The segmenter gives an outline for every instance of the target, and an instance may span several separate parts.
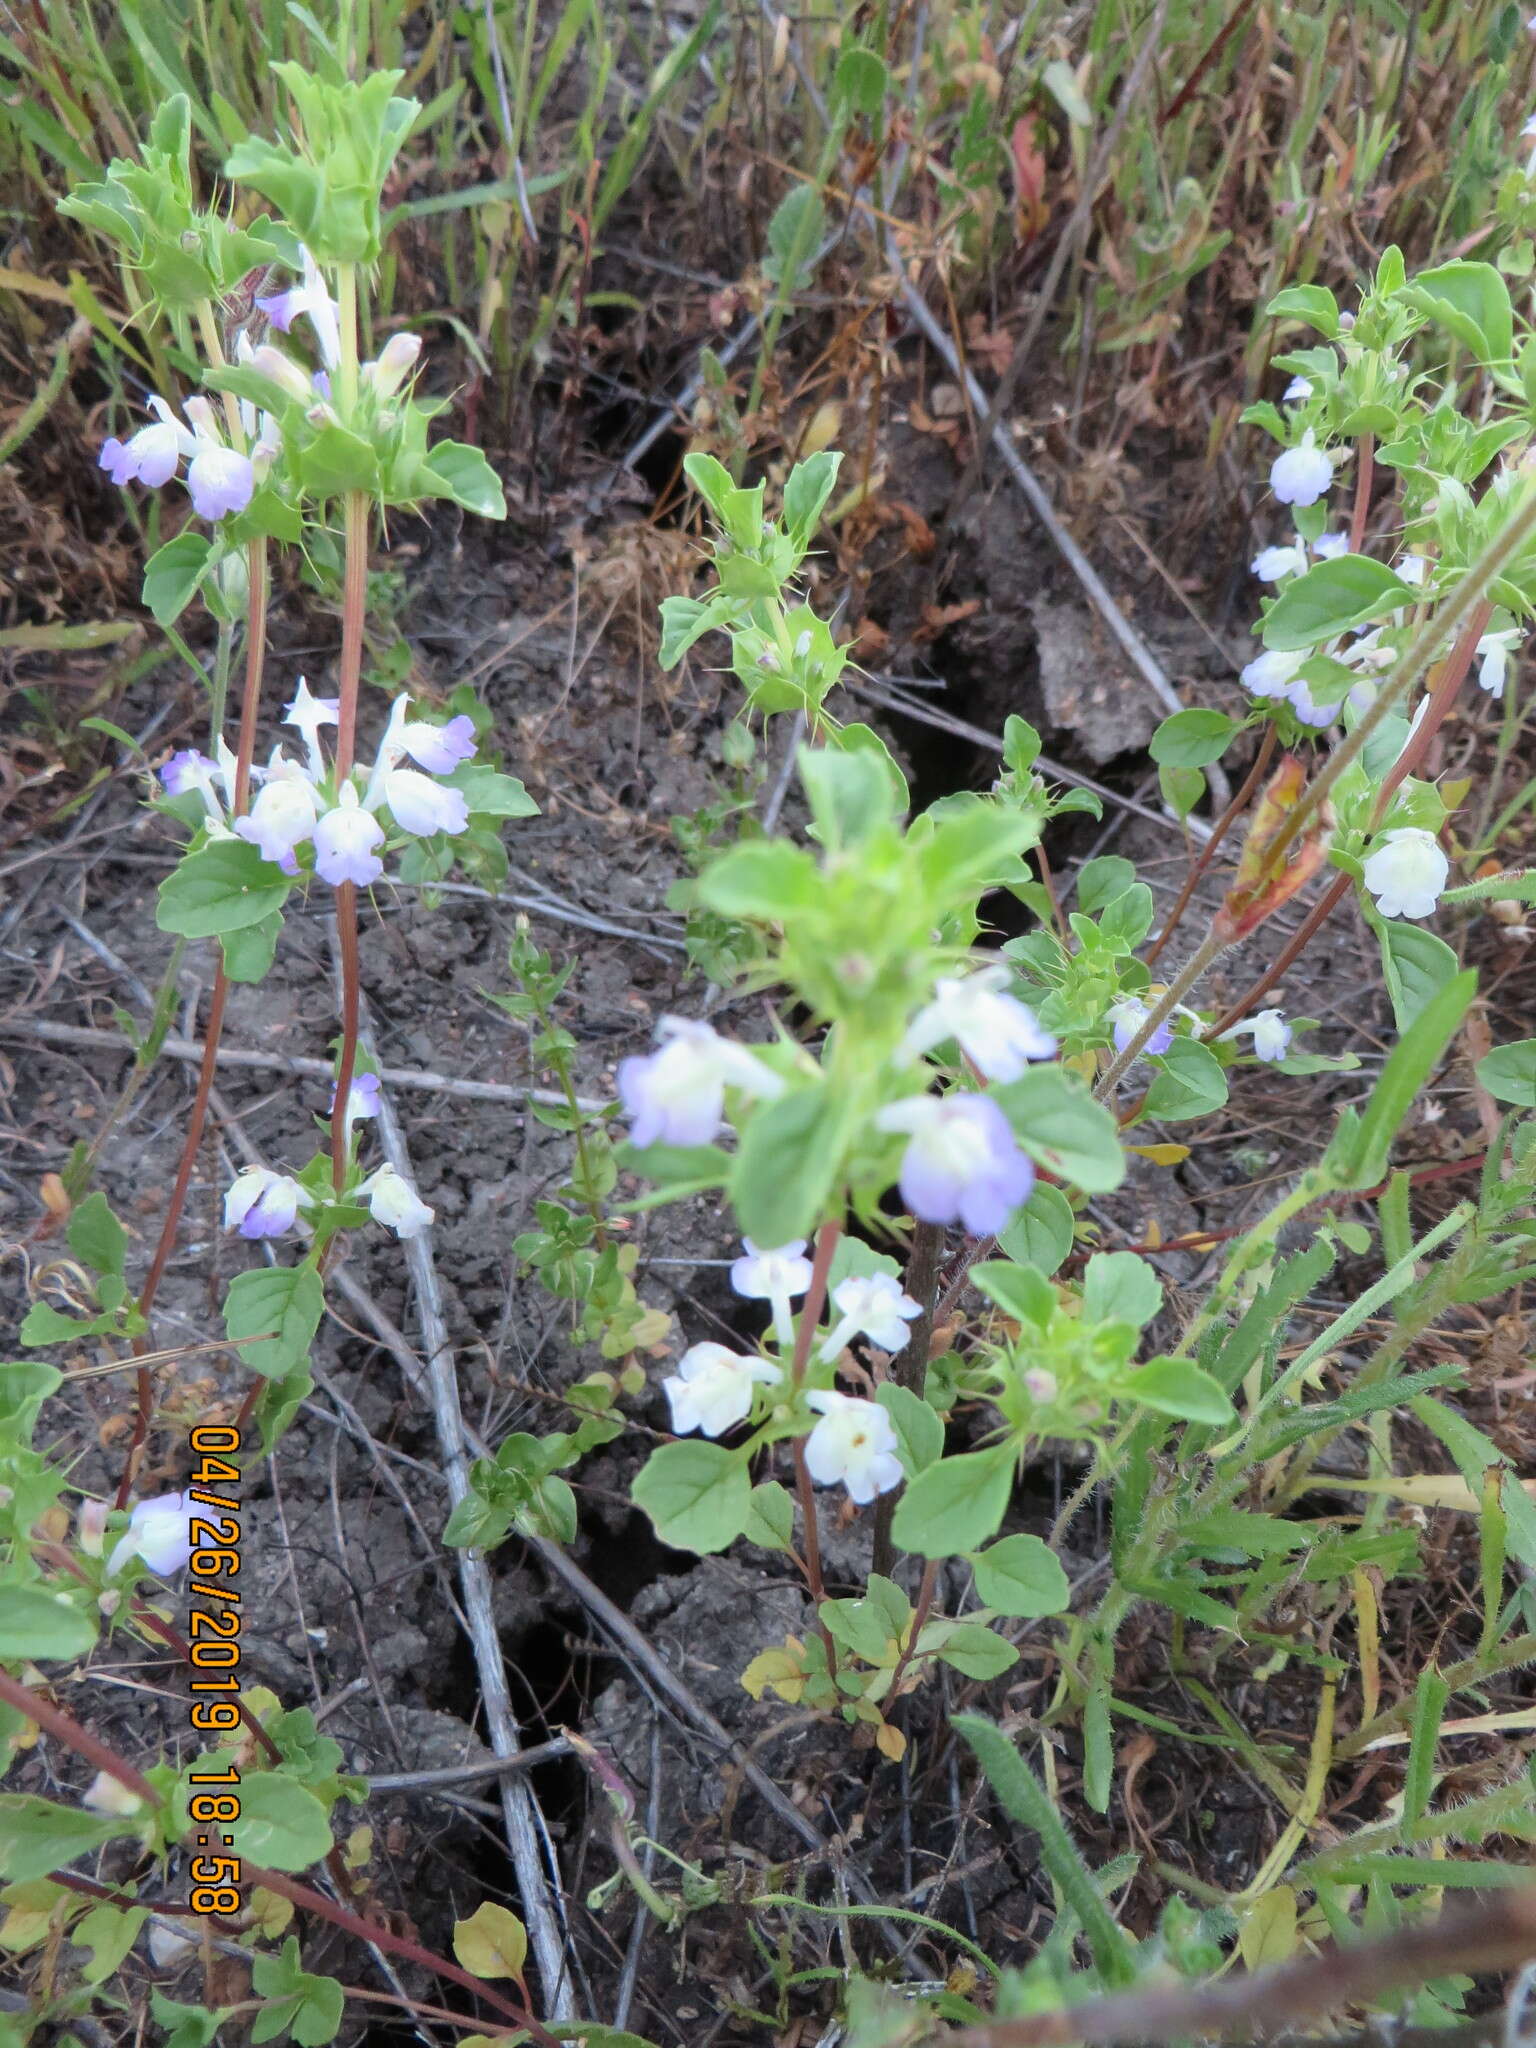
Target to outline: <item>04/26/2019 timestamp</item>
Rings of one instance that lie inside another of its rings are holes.
[[[230,1426],[203,1426],[191,1431],[190,1447],[198,1457],[187,1492],[188,1505],[209,1511],[191,1520],[193,1603],[189,1621],[194,1700],[190,1716],[193,1729],[203,1736],[230,1736],[239,1725],[241,1594],[236,1582],[240,1571],[239,1467],[229,1459],[240,1450],[240,1433]],[[240,1773],[232,1758],[222,1769],[190,1772],[188,1781],[197,1788],[188,1805],[195,1831],[190,1842],[200,1853],[191,1860],[189,1905],[196,1914],[225,1918],[240,1911],[242,1870],[231,1829],[241,1816]]]

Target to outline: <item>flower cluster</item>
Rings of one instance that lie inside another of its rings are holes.
[[[357,768],[338,783],[318,740],[321,729],[338,721],[338,699],[314,696],[300,677],[295,698],[287,705],[284,723],[299,730],[306,758],[296,761],[279,746],[253,776],[259,788],[248,814],[231,819],[234,761],[222,747],[217,761],[188,749],[175,755],[160,772],[164,788],[173,796],[194,788],[203,797],[210,834],[243,838],[288,875],[300,874],[299,851],[308,846],[314,870],[327,883],[369,886],[385,873],[379,850],[390,836],[379,815],[384,812],[398,832],[411,836],[463,833],[468,823],[468,806],[461,792],[437,779],[474,757],[476,743],[472,721],[462,714],[441,725],[412,717],[408,698],[396,698],[371,769]]]
[[[739,1354],[714,1341],[692,1345],[663,1383],[674,1431],[718,1438],[750,1417],[762,1388],[781,1398],[786,1378],[784,1363],[797,1338],[792,1304],[812,1286],[812,1268],[803,1239],[764,1251],[748,1240],[731,1269],[731,1286],[742,1298],[768,1301],[779,1359]],[[902,1483],[895,1431],[887,1412],[874,1401],[845,1394],[827,1385],[808,1388],[804,1405],[818,1417],[805,1438],[806,1467],[816,1484],[844,1484],[852,1501],[862,1505]],[[905,1346],[909,1324],[922,1310],[893,1277],[880,1273],[845,1277],[830,1292],[837,1319],[815,1347],[814,1360],[822,1372],[835,1368],[847,1344],[857,1335],[893,1354]]]
[[[301,1214],[321,1208],[323,1199],[297,1178],[257,1165],[238,1175],[227,1190],[224,1203],[224,1226],[250,1241],[283,1236],[294,1227]],[[429,1228],[436,1212],[420,1200],[410,1182],[386,1164],[349,1187],[340,1198],[349,1206],[365,1206],[374,1221],[392,1230],[400,1240],[417,1235]],[[345,1121],[349,1141],[356,1124],[380,1113],[380,1080],[374,1073],[359,1073],[350,1086]]]

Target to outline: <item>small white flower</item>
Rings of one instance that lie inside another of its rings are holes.
[[[1268,1008],[1221,1034],[1223,1041],[1234,1041],[1243,1035],[1251,1035],[1254,1055],[1261,1061],[1274,1062],[1284,1058],[1292,1040],[1291,1028],[1278,1008]]]
[[[1322,534],[1311,544],[1313,555],[1322,560],[1332,559],[1350,552],[1350,541],[1347,533]]]
[[[295,728],[302,737],[312,779],[318,781],[324,773],[324,759],[317,736],[323,727],[337,725],[339,718],[339,698],[314,696],[310,691],[305,677],[299,676],[295,696],[285,707],[283,723]]]
[[[307,249],[302,250],[303,283],[282,293],[258,297],[256,304],[279,332],[288,333],[295,318],[303,315],[310,321],[323,362],[327,369],[335,369],[340,357],[339,305],[329,294],[324,278],[314,258]]]
[[[1240,678],[1242,685],[1254,696],[1264,698],[1286,697],[1292,682],[1307,658],[1305,651],[1265,650],[1242,668]]]
[[[435,1217],[434,1208],[422,1202],[410,1184],[391,1167],[386,1166],[379,1169],[362,1184],[357,1193],[366,1201],[373,1220],[391,1229],[401,1239],[419,1235],[429,1228]]]
[[[681,1147],[711,1143],[722,1127],[726,1088],[735,1088],[754,1099],[771,1099],[783,1092],[783,1080],[747,1047],[722,1037],[706,1022],[665,1015],[656,1027],[660,1046],[654,1054],[630,1056],[621,1062],[616,1075],[618,1095],[631,1121],[630,1142],[641,1149],[660,1142]]]
[[[1030,1060],[1051,1059],[1057,1048],[1056,1040],[1041,1028],[1032,1010],[1008,992],[1012,977],[1005,964],[989,965],[965,977],[939,977],[932,1000],[920,1010],[907,1030],[897,1054],[898,1060],[913,1061],[947,1040],[954,1039],[981,1074],[992,1081],[1011,1082],[1021,1078]]]
[[[832,1300],[840,1318],[821,1345],[822,1356],[836,1359],[853,1336],[859,1334],[893,1356],[905,1349],[909,1333],[905,1325],[922,1314],[921,1305],[904,1292],[899,1282],[889,1275],[848,1276],[832,1290]]]
[[[107,1567],[107,1577],[116,1577],[134,1556],[140,1557],[158,1577],[169,1578],[185,1567],[191,1555],[190,1523],[196,1508],[188,1495],[173,1493],[139,1502],[132,1511],[129,1526],[112,1551]]]
[[[1316,447],[1313,431],[1308,429],[1299,445],[1282,452],[1272,465],[1270,480],[1275,497],[1283,504],[1309,506],[1325,494],[1333,482],[1332,463],[1327,453]]]
[[[812,1262],[803,1256],[806,1240],[800,1239],[774,1249],[760,1250],[749,1238],[743,1238],[744,1254],[733,1262],[729,1279],[733,1291],[744,1298],[769,1300],[775,1334],[781,1349],[789,1349],[795,1341],[790,1301],[805,1294],[812,1281]]]
[[[334,887],[348,883],[367,888],[385,872],[376,850],[385,840],[384,830],[372,813],[359,803],[356,790],[349,781],[340,788],[337,805],[319,818],[313,833],[316,872]]]
[[[1261,550],[1251,563],[1251,572],[1261,581],[1277,583],[1287,576],[1302,573],[1307,567],[1306,547],[1299,537],[1290,545],[1272,545]]]
[[[664,1379],[662,1384],[670,1405],[673,1429],[681,1435],[696,1430],[710,1438],[718,1437],[749,1416],[756,1384],[776,1384],[783,1378],[779,1367],[766,1359],[738,1355],[719,1343],[705,1342],[692,1346],[680,1360],[677,1373]]]
[[[1283,402],[1304,402],[1313,395],[1313,385],[1305,376],[1298,374],[1293,376],[1282,395]]]
[[[82,1804],[95,1812],[121,1817],[131,1816],[142,1809],[142,1798],[110,1773],[103,1770],[98,1772],[82,1796]]]
[[[1035,1178],[1032,1162],[1021,1149],[1003,1111],[990,1095],[958,1092],[942,1098],[929,1095],[908,1098],[883,1106],[874,1119],[877,1129],[909,1134],[899,1169],[899,1187],[904,1202],[918,1220],[943,1224],[960,1222],[972,1236],[996,1235],[1005,1228],[1015,1210],[1028,1200]]]
[[[1363,878],[1367,889],[1376,897],[1378,911],[1385,917],[1424,918],[1432,914],[1449,876],[1449,862],[1434,834],[1423,828],[1406,827],[1390,830],[1363,863]]]
[[[1399,579],[1414,587],[1421,587],[1424,583],[1429,566],[1425,557],[1411,553],[1402,558],[1394,567],[1394,572]]]
[[[898,1439],[888,1414],[874,1402],[844,1395],[834,1390],[814,1390],[807,1395],[808,1404],[822,1416],[805,1441],[805,1464],[813,1480],[820,1485],[844,1484],[853,1503],[864,1505],[901,1484],[904,1473],[897,1451]]]
[[[1523,636],[1518,628],[1509,628],[1484,635],[1478,642],[1476,651],[1479,657],[1478,686],[1497,701],[1502,699],[1507,681],[1511,655],[1519,647]]]

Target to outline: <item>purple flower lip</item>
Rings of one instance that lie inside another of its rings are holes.
[[[906,1205],[919,1220],[941,1224],[960,1223],[972,1236],[994,1235],[1004,1229],[1015,1210],[1027,1200],[1036,1179],[1033,1164],[1018,1145],[1006,1117],[990,1096],[957,1093],[946,1098],[918,1097],[889,1105],[876,1118],[880,1128],[911,1132],[899,1169],[899,1188]]]
[[[385,869],[373,850],[384,842],[384,831],[371,813],[355,805],[339,805],[319,819],[313,833],[316,871],[333,887],[347,883],[366,888],[381,877]]]

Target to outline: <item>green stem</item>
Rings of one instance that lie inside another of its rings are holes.
[[[1212,930],[1155,1004],[1151,1006],[1143,1023],[1103,1076],[1094,1091],[1096,1098],[1103,1102],[1111,1097],[1121,1078],[1139,1056],[1159,1028],[1173,1013],[1232,942]]]

